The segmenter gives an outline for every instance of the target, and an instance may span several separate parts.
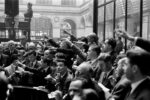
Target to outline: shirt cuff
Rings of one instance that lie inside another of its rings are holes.
[[[135,46],[138,38],[139,37],[135,37],[134,40],[134,44]]]

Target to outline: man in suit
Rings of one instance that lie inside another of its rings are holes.
[[[97,60],[97,58],[101,52],[100,47],[98,46],[90,46],[87,53],[87,59],[91,66],[93,70],[93,77],[97,82],[99,79],[100,75],[102,71],[100,64],[100,62],[101,61]]]
[[[0,65],[1,67],[5,67],[9,65],[7,63],[8,59],[8,56],[4,54],[3,53],[3,46],[4,45],[0,44]]]
[[[86,62],[85,62],[81,64],[77,67],[75,74],[75,77],[78,77],[87,79],[89,83],[88,87],[89,85],[89,89],[90,88],[94,89],[98,95],[100,99],[101,100],[105,100],[104,92],[101,87],[99,87],[98,83],[92,79],[92,76],[93,72],[92,68],[90,64]]]
[[[127,94],[131,89],[131,85],[130,81],[126,78],[125,73],[125,71],[127,67],[127,58],[126,57],[122,58],[118,61],[118,65],[115,71],[115,81],[119,80],[117,78],[121,79],[115,84],[113,90],[112,88],[111,94],[109,98],[109,100],[111,100],[113,98],[115,100],[124,100],[124,99]]]
[[[37,68],[41,67],[41,65],[40,61],[37,61],[36,57],[37,59],[37,55],[36,51],[31,51],[28,56],[29,61],[30,61],[27,65],[28,67],[33,68]]]
[[[126,100],[150,100],[150,78],[148,76],[150,68],[146,65],[149,65],[150,53],[149,53],[146,51],[140,48],[136,47],[137,48],[132,49],[127,52],[127,60],[128,58],[127,62],[128,62],[127,68],[125,72],[126,76],[131,82],[131,89],[130,93],[126,98]]]
[[[4,54],[8,55],[9,59],[8,64],[9,66],[11,64],[13,60],[12,55],[18,55],[18,52],[15,46],[15,42],[11,40],[8,42],[8,50],[7,48],[4,52]]]
[[[99,57],[100,58],[98,58],[101,63],[100,64],[101,67],[103,72],[101,73],[99,81],[101,83],[106,87],[111,90],[113,87],[113,86],[110,81],[110,76],[114,75],[113,74],[114,70],[112,66],[111,57],[110,55],[106,53],[102,53]]]
[[[69,70],[68,66],[67,68],[67,63],[68,63],[66,59],[65,54],[61,53],[58,54],[60,55],[57,55],[56,59],[55,59],[57,67],[56,72],[57,73],[55,78],[56,80],[56,84],[55,85],[58,90],[62,91],[63,95],[67,93],[69,86],[70,83],[73,78],[73,74],[72,74],[71,70]]]
[[[106,39],[102,45],[101,49],[102,51],[103,52],[109,54],[111,56],[111,60],[113,64],[116,58],[116,50],[115,52],[116,44],[116,40],[112,38],[107,38],[109,39]]]
[[[16,55],[12,55],[12,64],[6,67],[5,68],[5,73],[8,78],[9,82],[14,85],[18,85],[20,80],[20,76],[22,72],[23,74],[24,69],[18,66],[18,57]],[[19,73],[20,73],[20,74],[19,75]]]

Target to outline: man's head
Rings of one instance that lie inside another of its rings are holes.
[[[56,62],[57,68],[57,72],[61,74],[63,74],[67,72],[67,67],[65,62],[63,61],[58,61]]]
[[[28,50],[36,50],[36,45],[32,42],[28,44]]]
[[[76,68],[75,77],[84,77],[91,78],[91,77],[93,73],[93,71],[91,65],[88,63],[83,63],[81,64]]]
[[[50,64],[50,60],[46,58],[43,58],[41,62],[41,66],[44,68],[48,67]]]
[[[99,46],[90,46],[87,53],[88,53],[87,58],[91,60],[92,60],[98,57],[101,51]]]
[[[27,6],[30,10],[32,7],[32,3],[29,2],[27,5]]]
[[[44,58],[49,58],[50,52],[49,50],[45,50],[44,53]]]
[[[71,98],[71,99],[76,95],[80,95],[83,89],[91,88],[90,87],[88,80],[84,78],[78,77],[77,78],[73,79],[70,84],[69,88],[69,92],[68,93]]]
[[[68,92],[70,97],[72,98],[76,95],[79,95],[80,94],[82,90],[82,86],[83,84],[82,80],[76,79],[77,80],[73,80],[70,84],[69,88],[69,92]]]
[[[127,52],[127,62],[126,77],[130,80],[132,81],[130,82],[135,82],[139,80],[141,78],[150,74],[149,73],[150,68],[146,65],[149,65],[150,54],[144,50],[140,48],[136,47],[137,48],[132,49]]]
[[[15,42],[11,40],[8,42],[8,46],[10,50],[14,50],[15,48]]]
[[[108,38],[110,39],[106,39],[102,46],[102,51],[105,52],[110,52],[114,50],[116,46],[116,40],[112,38]]]
[[[35,55],[37,55],[35,51],[33,51],[29,54],[28,59],[29,57],[30,62],[34,62],[35,61],[37,56]]]
[[[25,50],[18,50],[18,58],[19,60],[23,60],[23,55],[25,54]]]
[[[55,51],[47,50],[45,50],[44,53],[44,58],[53,59],[55,55]]]
[[[88,41],[88,45],[94,44],[98,44],[98,38],[96,34],[94,33],[90,33],[87,37]]]
[[[67,72],[67,63],[65,54],[61,53],[56,53],[55,58],[56,66],[57,64],[57,69],[58,73],[65,74],[63,73]]]
[[[126,57],[119,59],[119,60],[117,64],[117,67],[115,71],[116,77],[121,77],[124,73],[125,75],[125,72],[127,68],[127,58]]]

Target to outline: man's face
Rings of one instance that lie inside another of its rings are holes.
[[[32,53],[30,56],[29,54],[29,60],[32,62],[36,60],[36,55],[35,57]]]
[[[85,74],[83,72],[80,68],[77,68],[75,72],[75,77],[79,77]]]
[[[120,59],[117,64],[117,67],[115,71],[115,75],[118,77],[119,77],[124,74],[124,70],[123,67],[125,67],[125,63],[124,65],[123,63]]]
[[[44,57],[47,58],[49,58],[50,55],[49,50],[46,50],[44,53]]]
[[[132,68],[132,63],[131,65],[130,60],[131,59],[127,58],[127,67],[125,71],[126,77],[130,80],[132,81],[134,78],[134,74]]]
[[[91,46],[88,51],[87,54],[88,52],[87,58],[90,59],[92,59],[95,55],[96,57],[96,52],[94,51],[92,46]]]
[[[11,43],[9,45],[10,50],[14,50],[15,48],[15,44]]]
[[[102,44],[102,51],[105,52],[109,52],[110,48],[110,45],[108,44],[108,40],[104,40],[106,41]]]
[[[13,63],[13,65],[18,66],[18,60],[14,60]]]
[[[69,95],[72,99],[75,95],[79,95],[81,93],[82,87],[82,81],[80,80],[74,80],[76,81],[72,81],[70,84],[69,89]]]
[[[57,69],[58,73],[62,73],[63,74],[67,71],[67,67],[65,66],[64,62],[59,62],[55,63],[57,64]]]

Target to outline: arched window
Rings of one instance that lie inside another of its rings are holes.
[[[71,32],[72,27],[71,26],[68,22],[64,22],[61,24],[60,37],[63,38],[64,38],[68,36],[69,35],[64,34],[63,31],[66,30],[69,32]]]

